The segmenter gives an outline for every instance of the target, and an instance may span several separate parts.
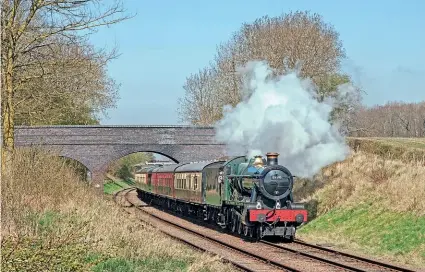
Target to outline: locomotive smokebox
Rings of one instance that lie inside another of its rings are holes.
[[[269,152],[266,154],[267,160],[267,165],[278,165],[278,158],[279,154],[274,152]]]

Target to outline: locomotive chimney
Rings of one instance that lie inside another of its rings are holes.
[[[266,154],[267,160],[267,165],[278,165],[278,158],[279,154],[274,152],[269,152]]]

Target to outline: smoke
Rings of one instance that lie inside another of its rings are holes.
[[[234,107],[228,106],[224,107],[224,117],[215,125],[216,131],[216,140],[226,144],[229,155],[246,155],[250,157],[257,155],[263,155],[268,152],[279,152],[279,164],[285,166],[295,175],[301,177],[311,177],[318,172],[321,168],[334,162],[344,160],[349,153],[349,149],[344,139],[339,133],[337,125],[331,125],[328,120],[333,107],[339,104],[338,97],[345,97],[350,91],[350,86],[338,86],[339,94],[334,98],[328,98],[320,104],[316,98],[314,86],[310,80],[298,78],[296,73],[292,72],[282,76],[273,76],[273,72],[266,62],[249,62],[241,71],[244,84],[243,96],[244,100]]]

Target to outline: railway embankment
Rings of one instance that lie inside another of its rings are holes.
[[[312,180],[301,180],[296,183],[296,197],[301,200],[307,201],[311,218],[309,223],[301,228],[298,233],[299,238],[369,256],[377,256],[404,264],[409,264],[421,268],[425,268],[425,139],[381,138],[349,139],[349,143],[353,150],[353,154],[343,162],[336,163],[325,168]]]
[[[125,213],[112,201],[106,198],[100,198],[90,186],[84,186],[75,172],[64,164],[58,157],[36,150],[25,151],[17,150],[15,160],[13,180],[2,180],[2,238],[1,245],[2,249],[1,270],[6,271],[180,271],[235,271],[234,267],[207,253],[203,253],[172,239],[153,227]]]

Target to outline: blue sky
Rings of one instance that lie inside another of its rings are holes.
[[[364,98],[364,103],[368,105],[381,104],[393,100],[413,102],[425,100],[425,1],[300,1],[241,1],[199,1],[191,0],[171,1],[150,1],[128,0],[123,2],[129,13],[138,13],[134,18],[113,26],[99,30],[91,39],[95,46],[112,48],[116,43],[121,56],[109,64],[109,74],[121,85],[120,96],[117,107],[108,111],[109,118],[102,120],[101,124],[131,125],[178,124],[176,111],[178,98],[184,95],[183,85],[187,76],[208,64],[213,59],[217,44],[228,40],[233,32],[237,31],[244,22],[251,22],[264,15],[277,16],[284,12],[300,10],[307,10],[321,14],[326,22],[332,24],[339,33],[349,59],[343,63],[343,68],[367,93]]]

